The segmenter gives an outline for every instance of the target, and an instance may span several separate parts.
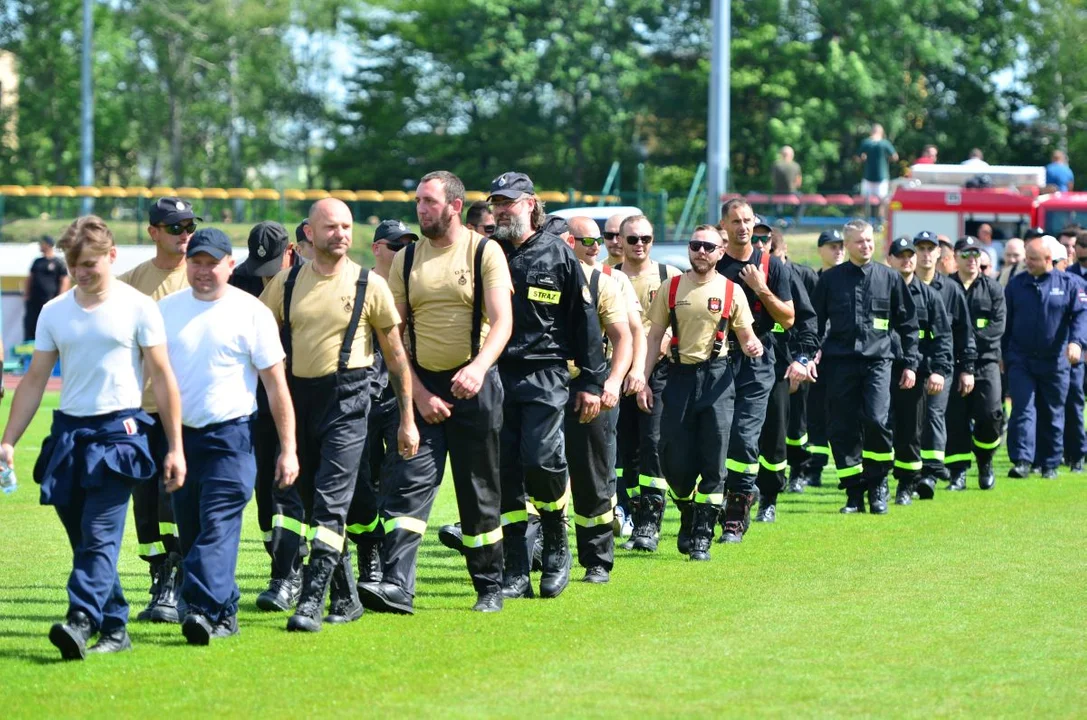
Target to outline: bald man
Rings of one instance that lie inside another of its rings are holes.
[[[305,232],[314,248],[313,261],[278,273],[265,289],[260,298],[272,311],[281,329],[291,393],[294,398],[300,471],[296,485],[276,490],[273,526],[291,531],[280,534],[275,541],[293,544],[285,554],[291,558],[303,536],[310,538],[309,562],[303,570],[298,606],[287,624],[287,630],[313,632],[321,630],[325,596],[331,584],[330,624],[355,621],[363,612],[345,542],[346,517],[353,496],[365,442],[375,356],[373,338],[379,343],[400,410],[398,449],[405,458],[415,455],[420,438],[414,420],[410,374],[398,328],[401,319],[386,281],[376,273],[370,273],[346,257],[352,242],[353,219],[349,208],[339,200],[325,198],[312,206]],[[364,482],[357,491],[373,493]]]
[[[630,215],[624,213],[619,213],[611,216],[606,220],[603,235],[607,252],[606,260],[605,261],[607,265],[612,266],[622,263],[624,258],[623,244],[623,240],[620,234],[621,223]]]

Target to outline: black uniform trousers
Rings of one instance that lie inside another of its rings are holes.
[[[807,470],[810,476],[818,477],[826,466],[831,456],[828,434],[827,382],[823,372],[824,367],[821,363],[818,367],[819,376],[816,381],[808,386],[807,415],[807,423],[808,443],[805,449],[809,456]]]
[[[950,398],[957,384],[957,374],[953,372],[945,381],[944,390],[937,395],[924,395],[924,416],[921,437],[921,456],[924,475],[945,479],[949,477],[946,467],[947,429],[947,417]]]
[[[521,525],[510,529],[515,532],[523,527],[526,500],[542,511],[562,510],[566,499],[567,466],[563,432],[565,407],[569,398],[570,375],[565,362],[534,363],[511,361],[500,366],[499,372],[504,390],[503,422],[500,439],[503,527]]]
[[[858,357],[824,357],[821,366],[822,377],[827,383],[828,405],[828,435],[837,470],[839,488],[849,488],[886,476],[891,468],[893,459],[892,434],[890,423],[891,371],[892,361],[888,359],[871,360]]]
[[[664,396],[660,452],[664,472],[674,499],[719,506],[724,503],[725,474],[724,469],[736,395],[733,366],[727,359],[720,357],[698,364],[672,366]]]
[[[889,379],[893,425],[894,468],[893,474],[902,487],[914,484],[919,477],[923,466],[921,452],[922,431],[925,423],[925,408],[926,398],[930,399],[935,396],[926,395],[924,387],[926,378],[919,376],[913,388],[906,390],[900,388],[899,383],[903,367],[894,363]]]
[[[667,488],[659,453],[663,404],[662,400],[671,365],[668,361],[660,360],[647,380],[647,384],[653,394],[654,403],[651,412],[647,413],[640,409],[635,396],[624,396],[620,399],[617,430],[617,448],[622,475],[618,477],[618,488],[617,492],[619,504],[629,509],[629,499],[646,491],[663,496]]]
[[[789,409],[786,436],[786,460],[791,472],[803,471],[811,461],[811,455],[807,448],[809,442],[808,427],[808,403],[810,387],[809,383],[801,383],[796,391],[789,395]]]
[[[759,440],[759,467],[756,483],[764,500],[771,501],[785,488],[787,460],[787,430],[790,406],[789,381],[780,378],[785,373],[777,374],[775,369],[775,380],[767,400],[765,418]]]
[[[612,426],[612,418],[616,410],[603,410],[591,422],[582,424],[579,420],[580,413],[574,410],[575,397],[567,401],[564,425],[566,458],[568,462],[578,560],[582,567],[602,566],[609,570],[614,566],[614,535],[612,528],[615,489],[611,479],[608,435]]]
[[[356,543],[380,539],[385,534],[379,513],[379,507],[383,487],[396,462],[400,459],[397,436],[400,420],[398,401],[394,396],[373,400],[368,418],[368,427],[364,451],[359,466],[355,493],[348,511],[346,531],[349,539]],[[359,491],[364,487],[369,489]]]
[[[162,559],[170,553],[180,554],[180,546],[178,540],[178,532],[169,495],[164,490],[160,481],[137,484],[132,491],[133,513],[140,557],[150,563],[157,558]],[[158,468],[162,466],[168,447],[161,421],[158,414],[151,414],[154,424],[147,434],[151,453]]]
[[[975,385],[973,391],[964,398],[957,391],[952,393],[949,400],[947,417],[948,433],[945,462],[950,472],[969,469],[974,456],[980,461],[991,459],[1001,440],[1004,424],[1002,383],[998,362],[978,363],[975,369]]]
[[[726,464],[726,485],[729,492],[748,494],[753,492],[759,467],[759,443],[770,394],[775,383],[775,359],[772,345],[769,340],[763,339],[764,353],[760,358],[749,358],[735,350],[737,357],[733,362],[736,391],[736,397],[728,445]]]
[[[235,579],[244,510],[253,494],[256,478],[256,465],[251,430],[252,418],[245,417],[200,428],[184,427],[182,434],[187,467],[186,482],[170,496],[177,520],[181,547],[184,554],[184,575],[181,596],[190,610],[200,613],[214,623],[236,615],[240,593]]]
[[[294,485],[286,489],[274,488],[275,515],[295,532],[284,533],[275,538],[277,545],[274,549],[277,556],[292,558],[297,557],[303,536],[310,540],[310,562],[327,557],[338,559],[344,548],[346,517],[353,496],[366,436],[372,367],[342,371],[312,379],[289,376],[288,381],[294,403],[300,473]]]
[[[415,415],[420,434],[419,452],[414,457],[393,462],[382,486],[381,509],[384,531],[382,554],[385,582],[392,582],[414,596],[416,573],[416,559],[432,506],[444,475],[447,452],[450,462],[462,531],[466,564],[477,593],[499,591],[503,575],[503,537],[500,510],[499,435],[503,422],[503,390],[496,367],[489,369],[478,393],[470,399],[456,399],[451,392],[452,378],[460,368],[435,373],[415,365],[416,376],[429,391],[452,405],[451,416],[437,425],[426,423],[416,409]]]
[[[1064,456],[1068,464],[1082,460],[1087,452],[1087,430],[1084,423],[1085,394],[1084,389],[1085,366],[1082,361],[1071,367],[1069,388],[1065,411]]]

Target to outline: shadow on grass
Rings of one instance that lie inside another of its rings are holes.
[[[0,649],[0,658],[5,658],[27,663],[39,665],[54,665],[67,662],[57,655],[35,654],[30,654],[24,651]]]

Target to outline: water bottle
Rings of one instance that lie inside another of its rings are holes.
[[[17,490],[17,479],[14,471],[7,463],[0,461],[0,487],[5,495],[13,493]]]

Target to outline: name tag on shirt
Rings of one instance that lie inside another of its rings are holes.
[[[1063,296],[1064,292],[1062,288],[1056,287],[1052,287],[1049,294],[1055,296]]]
[[[561,295],[561,291],[555,290],[550,290],[534,287],[528,287],[528,299],[548,304],[559,304]]]

